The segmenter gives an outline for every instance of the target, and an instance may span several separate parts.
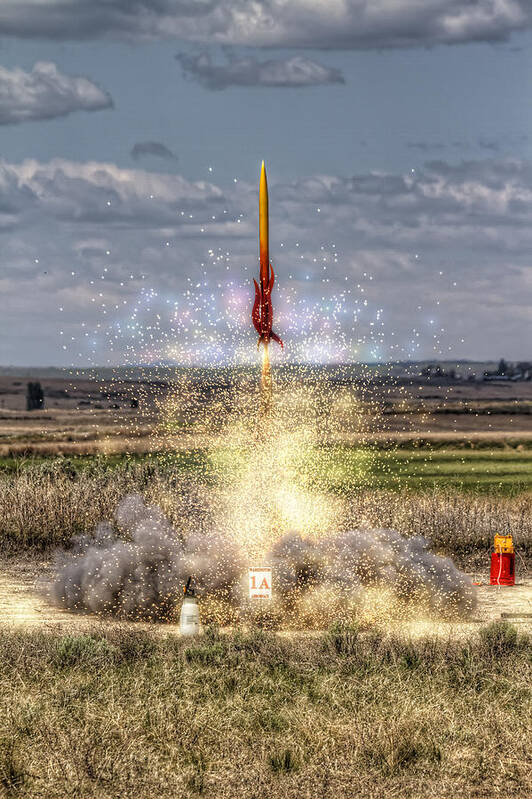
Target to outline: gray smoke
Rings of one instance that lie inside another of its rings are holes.
[[[392,589],[397,596],[404,600],[420,600],[425,602],[431,611],[443,616],[466,615],[475,607],[475,593],[470,579],[456,568],[449,558],[436,555],[429,550],[429,542],[421,536],[406,539],[393,529],[348,530],[316,541],[304,539],[297,533],[288,533],[271,550],[269,557],[280,590],[285,596],[306,591],[314,586],[327,585],[334,587],[339,593],[352,594],[365,586],[382,585]]]
[[[298,532],[289,532],[276,543],[267,557],[267,562],[272,568],[272,573],[275,577],[275,583],[282,595],[287,596],[294,591],[300,591],[323,582],[325,570],[325,558],[321,547],[317,544],[308,539],[303,539]]]
[[[56,563],[56,575],[52,587],[52,595],[55,601],[70,609],[101,614],[111,614],[122,618],[160,621],[175,618],[183,586],[190,574],[201,591],[217,593],[230,597],[242,571],[242,560],[237,548],[218,534],[206,535],[195,534],[186,539],[175,532],[159,508],[146,504],[140,495],[130,495],[119,504],[115,513],[115,526],[107,522],[99,525],[93,537],[84,536],[75,540],[72,552],[59,554]]]
[[[240,548],[216,531],[176,532],[158,507],[146,504],[140,495],[129,495],[118,505],[113,522],[100,523],[93,536],[76,538],[72,551],[58,555],[52,593],[55,601],[70,609],[131,619],[159,621],[175,619],[185,579],[192,575],[200,596],[214,596],[242,609],[247,604],[241,583],[248,565]],[[396,596],[404,600],[422,600],[432,612],[444,616],[465,615],[475,607],[475,593],[470,579],[456,568],[450,559],[433,554],[424,537],[405,538],[393,529],[346,530],[316,539],[306,539],[296,532],[289,532],[275,544],[265,560],[272,566],[276,596],[285,604],[320,586],[332,587],[339,598],[356,598],[366,586],[381,585],[393,590]]]

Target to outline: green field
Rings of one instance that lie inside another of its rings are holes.
[[[318,489],[344,494],[360,488],[425,490],[447,488],[482,493],[490,492],[512,495],[532,490],[532,450],[505,450],[421,449],[401,449],[389,450],[342,446],[317,447],[303,454],[293,465],[295,470],[304,480]],[[198,476],[207,483],[216,481],[224,470],[234,471],[241,459],[243,451],[232,449],[209,451],[199,449],[172,453],[157,453],[136,456],[118,455],[104,456],[42,457],[34,456],[29,458],[11,457],[0,459],[0,476],[36,469],[52,473],[65,473],[98,472],[131,466],[152,464],[159,469],[169,468]]]
[[[407,488],[421,490],[439,488],[452,488],[483,493],[495,491],[506,494],[513,494],[532,489],[532,452],[526,450],[521,452],[498,450],[485,451],[443,450],[379,450],[364,454],[352,448],[337,448],[331,461],[331,468],[326,480],[334,490],[348,492],[356,483],[359,474],[364,486],[374,485],[378,488],[398,489]]]

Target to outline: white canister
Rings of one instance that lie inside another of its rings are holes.
[[[195,596],[185,595],[183,600],[180,617],[180,633],[183,635],[197,635],[200,631],[200,620],[199,609],[196,597]]]

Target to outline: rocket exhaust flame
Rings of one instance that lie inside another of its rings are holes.
[[[264,345],[261,378],[261,405],[260,410],[262,416],[267,416],[271,413],[272,397],[272,381],[269,354],[269,343],[265,340]]]

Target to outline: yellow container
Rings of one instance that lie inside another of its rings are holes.
[[[514,553],[514,549],[512,537],[511,535],[502,535],[496,534],[494,537],[494,548],[496,552],[501,553]]]

